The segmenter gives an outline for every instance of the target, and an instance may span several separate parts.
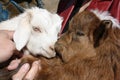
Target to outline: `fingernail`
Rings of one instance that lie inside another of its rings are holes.
[[[14,66],[13,64],[10,64],[7,68],[8,70],[12,70],[12,69],[16,68],[17,64],[15,62]]]
[[[28,70],[30,67],[31,66],[27,63],[26,62],[23,66],[24,69]]]
[[[9,70],[13,69],[12,68],[12,66],[10,65],[6,68]]]

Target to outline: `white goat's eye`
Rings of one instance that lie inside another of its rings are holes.
[[[33,27],[33,30],[36,32],[41,32],[40,28],[37,27]]]

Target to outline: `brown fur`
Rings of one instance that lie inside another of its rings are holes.
[[[112,28],[112,22],[108,20],[104,20],[102,21],[91,12],[87,11],[83,11],[82,13],[79,13],[74,16],[70,23],[68,31],[61,36],[55,45],[55,48],[58,54],[55,58],[51,59],[39,58],[41,60],[41,64],[42,70],[38,72],[38,77],[34,80],[120,80],[120,39],[120,30],[117,28]],[[27,60],[32,58],[26,58],[22,60],[24,61],[23,62]],[[28,60],[28,62],[30,61],[32,60]]]

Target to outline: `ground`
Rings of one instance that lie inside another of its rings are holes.
[[[60,0],[43,0],[43,1],[45,5],[43,6],[51,12],[56,12],[57,10],[58,5],[59,1]]]

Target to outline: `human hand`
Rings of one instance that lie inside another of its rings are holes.
[[[14,42],[12,41],[13,37],[13,33],[15,33],[13,31],[1,30],[0,31],[0,63],[1,63],[8,60],[13,54],[14,50],[16,49],[15,46]]]
[[[12,41],[13,37],[13,33],[15,33],[13,31],[1,30],[0,31],[0,63],[1,63],[8,60],[13,54],[15,49],[16,49],[15,46],[14,42]],[[22,79],[33,80],[36,76],[37,72],[41,69],[40,65],[40,61],[37,61],[33,62],[32,66],[31,66],[27,63],[23,64],[19,71],[11,78],[14,80],[24,80]],[[15,59],[17,60],[13,60],[8,67],[8,70],[13,70],[17,68],[21,62],[21,60]]]
[[[32,64],[31,69],[30,66],[28,63],[23,64],[22,66],[19,70],[12,78],[12,80],[34,80],[37,75],[38,71],[42,70],[41,69],[40,65],[40,61],[34,61]],[[12,70],[16,69],[21,62],[21,60],[17,59],[15,60],[13,60],[7,68],[9,69],[7,70]]]

